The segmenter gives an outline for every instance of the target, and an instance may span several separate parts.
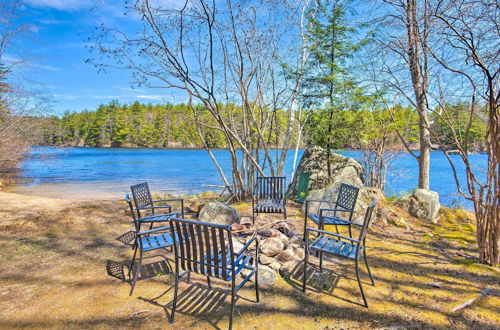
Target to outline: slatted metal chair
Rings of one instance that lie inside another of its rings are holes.
[[[256,184],[252,196],[252,209],[253,211],[252,218],[255,222],[255,215],[261,213],[283,213],[286,220],[286,198],[285,194],[286,186],[286,177],[257,177]]]
[[[341,183],[337,198],[335,203],[325,200],[306,199],[305,204],[304,231],[304,240],[305,238],[305,231],[308,219],[311,219],[318,227],[320,229],[324,230],[324,225],[334,225],[338,234],[338,226],[347,226],[349,230],[349,234],[352,238],[351,222],[359,191],[359,188],[343,183]],[[334,206],[333,208],[321,208],[321,205],[318,213],[313,214],[309,212],[310,207],[310,203],[325,203]],[[340,213],[348,213],[348,217],[346,218],[337,214]],[[328,212],[329,214],[324,214]]]
[[[181,198],[177,198],[157,200],[153,200],[149,187],[148,182],[143,183],[131,186],[132,195],[134,200],[135,208],[136,213],[137,211],[137,217],[140,218],[144,215],[141,215],[141,211],[145,211],[149,212],[145,215],[153,215],[156,213],[156,210],[165,210],[169,213],[172,213],[173,205],[160,205],[160,203],[171,202],[179,202],[181,207],[182,218],[184,215],[184,200]]]
[[[259,241],[255,237],[250,240],[238,251],[234,251],[231,236],[230,226],[183,219],[173,218],[169,221],[174,240],[175,262],[175,274],[180,274],[181,269],[185,271],[192,272],[206,276],[209,287],[211,287],[210,279],[215,278],[231,283],[231,304],[229,328],[232,328],[235,300],[235,295],[251,277],[255,275],[255,286],[256,302],[259,302],[258,281],[258,271]],[[175,313],[178,294],[178,284],[180,276],[175,275],[175,281],[174,298],[172,304],[172,310],[170,322],[174,322]],[[249,273],[236,287],[236,279],[243,269],[248,269]],[[255,240],[256,248],[254,255],[250,255],[246,250]]]
[[[306,227],[305,252],[303,282],[303,292],[306,293],[306,284],[308,276],[307,271],[309,255],[311,251],[319,252],[319,266],[321,271],[323,260],[323,254],[327,254],[344,259],[354,260],[356,275],[365,306],[368,308],[368,304],[360,278],[359,269],[359,260],[362,254],[372,285],[375,285],[367,260],[366,253],[366,235],[373,215],[373,211],[376,205],[375,199],[372,204],[367,208],[364,219],[363,224],[358,224],[351,221],[351,225],[359,227],[360,231],[357,239],[318,229]],[[309,242],[309,232],[318,233],[318,236],[311,242]]]
[[[173,217],[178,217],[182,214],[179,212],[163,213],[140,218],[136,214],[130,198],[128,194],[126,194],[125,199],[129,206],[132,215],[135,231],[134,230],[135,236],[133,246],[134,250],[133,257],[131,261],[128,273],[129,278],[135,266],[134,276],[131,282],[131,286],[130,295],[132,295],[137,281],[139,277],[144,253],[155,250],[171,248],[173,245],[173,240],[170,228],[168,225],[168,221]],[[140,227],[144,224],[150,224],[150,228],[149,230],[144,230]],[[163,224],[163,226],[151,230],[151,227],[156,223]],[[138,253],[138,260],[136,258]]]

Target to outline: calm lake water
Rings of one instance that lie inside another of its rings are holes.
[[[162,149],[140,148],[75,148],[33,147],[30,156],[22,162],[20,175],[24,183],[13,188],[13,192],[59,197],[90,198],[121,198],[131,185],[145,181],[149,182],[152,190],[159,192],[178,194],[193,194],[212,189],[202,186],[202,184],[222,184],[219,175],[208,154],[203,149]],[[455,207],[459,204],[467,208],[472,205],[458,195],[449,164],[442,152],[431,152],[431,189],[439,192],[442,205]],[[415,189],[417,185],[418,169],[416,160],[409,154],[403,153],[393,161],[388,174],[387,195],[400,195]],[[230,154],[225,150],[213,150],[224,170],[230,174]],[[485,168],[487,163],[487,155],[471,155],[473,165],[479,168]],[[290,178],[294,152],[290,151],[285,168],[285,175]],[[452,156],[456,161],[461,180],[465,184],[464,168],[458,156]],[[342,151],[341,154],[360,159],[362,154],[357,151]],[[299,151],[299,159],[303,152]]]

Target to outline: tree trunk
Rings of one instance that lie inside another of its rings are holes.
[[[424,46],[419,35],[419,30],[417,18],[417,13],[416,0],[407,0],[406,14],[407,24],[408,49],[407,49],[410,73],[416,100],[417,109],[419,116],[419,131],[420,153],[418,158],[419,168],[418,188],[429,189],[429,180],[430,150],[431,146],[428,115],[426,100],[427,84],[428,86],[426,67],[422,71],[421,50]],[[424,63],[427,61],[424,58]]]

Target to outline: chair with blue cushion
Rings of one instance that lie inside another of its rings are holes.
[[[252,196],[252,220],[255,221],[255,216],[261,213],[283,213],[285,220],[287,215],[286,210],[286,197],[285,193],[286,187],[286,177],[257,177],[257,178]]]
[[[356,276],[365,306],[368,308],[368,303],[361,283],[359,272],[359,260],[362,254],[372,285],[375,285],[367,260],[366,253],[366,235],[368,228],[373,216],[373,211],[376,205],[375,199],[372,204],[368,207],[362,225],[351,221],[351,225],[360,229],[358,238],[347,237],[339,234],[314,228],[306,227],[305,236],[305,251],[303,281],[303,292],[306,293],[306,283],[309,276],[307,272],[310,252],[316,252],[319,256],[319,268],[322,269],[323,258],[323,254],[326,254],[343,259],[353,260],[355,263]],[[310,243],[309,239],[309,233],[312,232],[319,234]]]
[[[343,183],[340,186],[336,201],[333,203],[332,201],[307,199],[305,203],[304,232],[304,240],[305,238],[305,231],[308,219],[312,220],[318,227],[318,229],[325,230],[324,225],[335,225],[338,234],[338,226],[347,226],[349,230],[349,235],[352,237],[351,223],[359,191],[359,188]],[[319,212],[315,214],[309,212],[310,204],[313,203],[321,203],[320,205]],[[332,208],[321,208],[322,204],[333,205],[335,206]],[[347,213],[347,217],[339,215]]]
[[[181,269],[185,272],[191,272],[206,276],[209,288],[211,288],[210,278],[214,278],[231,283],[231,307],[229,328],[232,328],[235,300],[235,295],[252,276],[254,276],[255,286],[256,302],[259,302],[258,281],[258,271],[259,241],[255,237],[250,240],[238,251],[234,251],[231,235],[230,226],[176,218],[171,218],[169,222],[174,241],[175,265],[175,284],[170,321],[173,324],[178,296],[178,286]],[[241,282],[236,287],[236,280],[244,269],[248,272]],[[255,240],[256,248],[254,253],[250,254],[247,249]]]
[[[133,256],[128,273],[128,277],[134,270],[134,275],[131,284],[130,296],[133,293],[136,283],[139,277],[144,253],[155,250],[171,248],[173,245],[173,239],[168,222],[171,217],[180,216],[180,212],[163,213],[140,218],[135,212],[129,195],[127,193],[125,199],[129,206],[132,216],[135,229],[134,241],[133,245],[134,251]],[[150,224],[150,230],[144,230],[140,227],[144,224]],[[163,224],[164,225],[157,228],[151,229],[155,223]],[[139,254],[136,260],[137,254]]]

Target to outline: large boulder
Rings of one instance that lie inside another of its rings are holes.
[[[417,189],[414,193],[398,198],[395,202],[396,205],[406,210],[413,216],[420,219],[435,223],[437,222],[437,216],[440,208],[439,195],[437,192],[429,190],[423,189]]]
[[[204,206],[201,210],[198,219],[202,221],[220,224],[229,225],[239,223],[240,217],[236,209],[226,204],[220,202],[214,201],[216,202],[211,202]]]
[[[327,151],[320,147],[314,146],[309,148],[304,152],[297,169],[296,174],[289,187],[288,192],[290,195],[295,196],[297,192],[298,179],[301,173],[307,172],[311,172],[309,190],[312,191],[324,188],[328,185],[327,156]],[[340,155],[333,152],[330,157],[331,161],[331,176],[333,184],[344,182],[355,186],[362,187],[364,178],[362,165],[354,159]]]

